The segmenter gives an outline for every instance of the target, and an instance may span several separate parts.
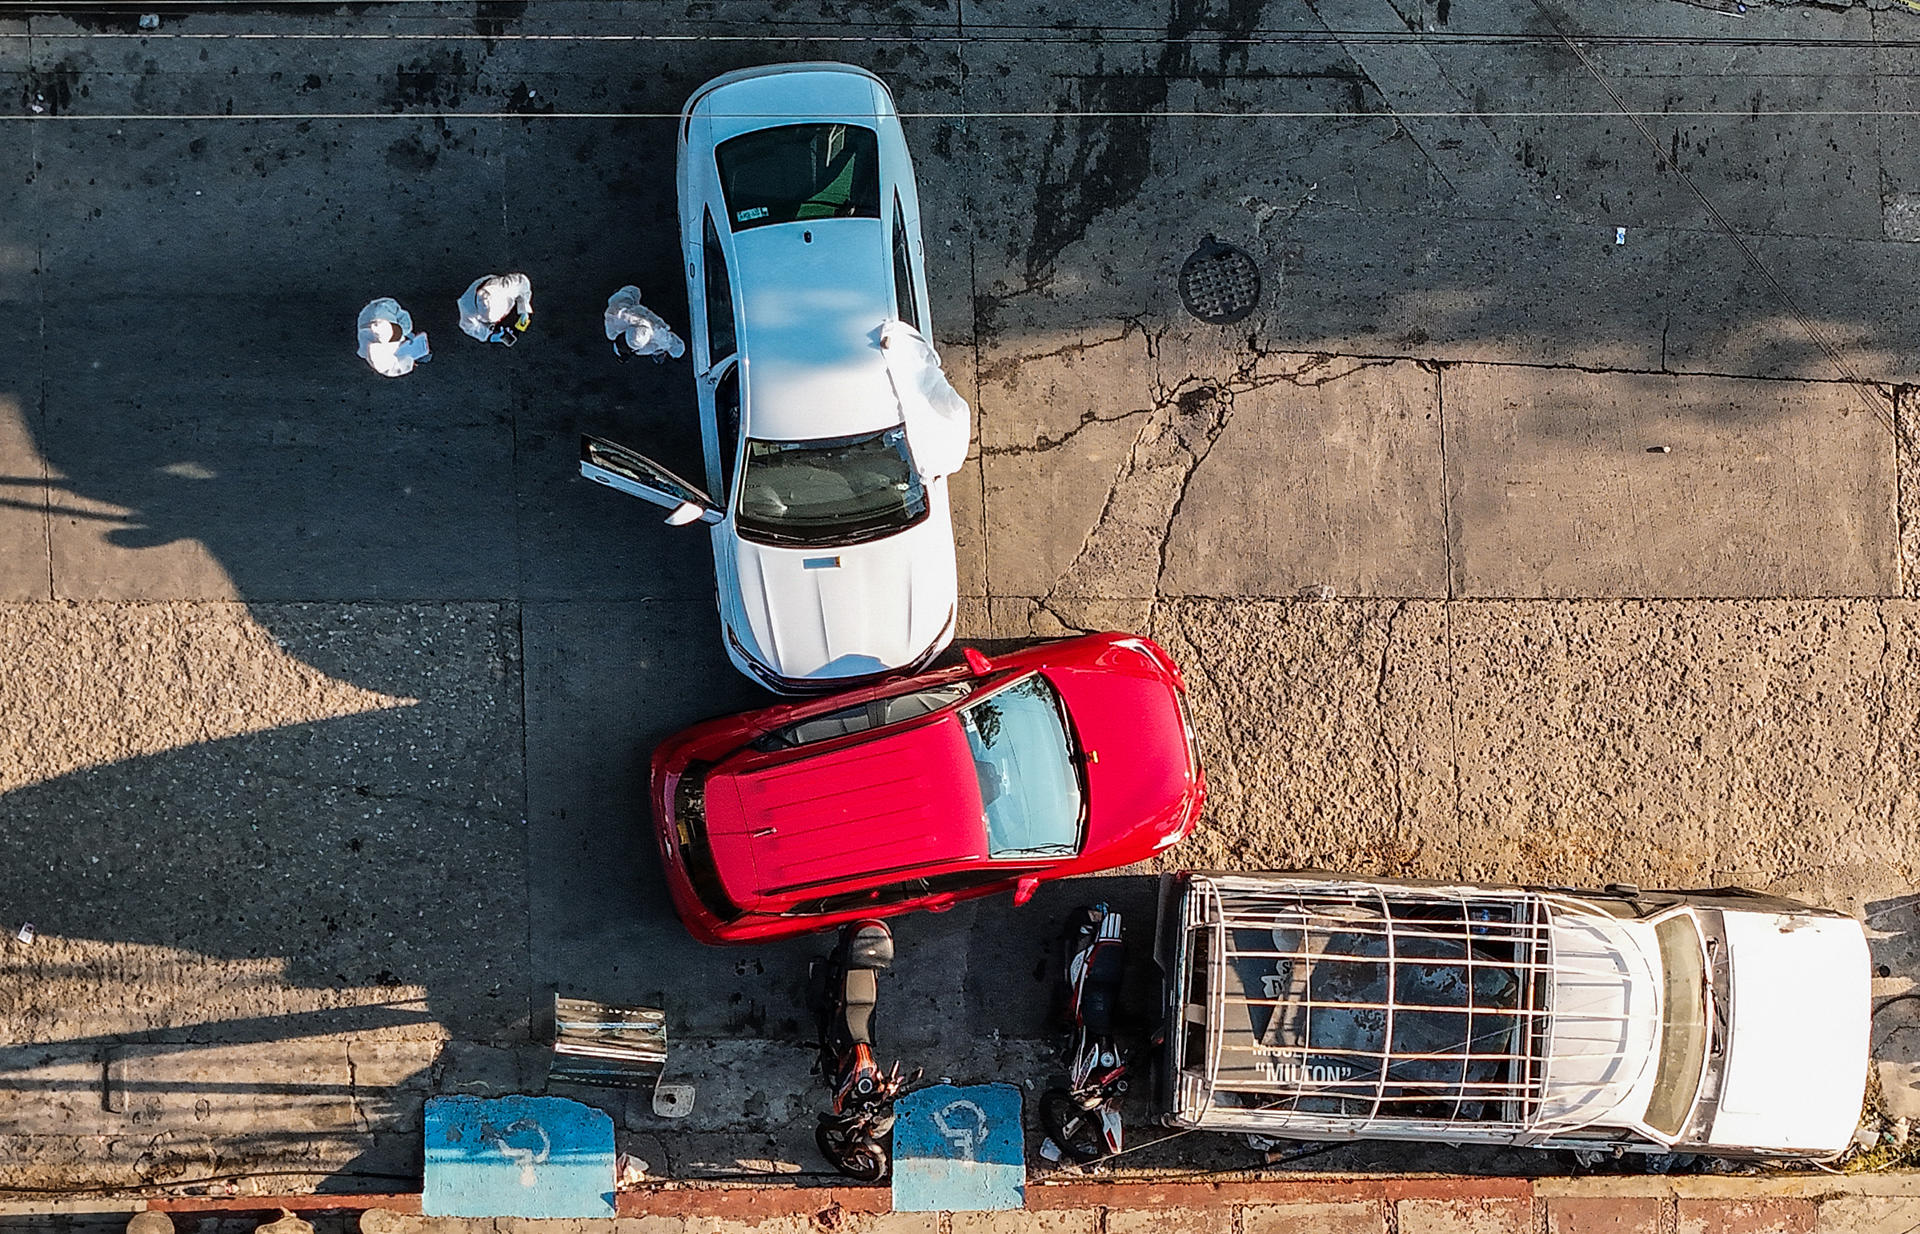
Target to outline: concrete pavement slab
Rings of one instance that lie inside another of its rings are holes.
[[[1528,165],[1551,188],[1558,204],[1619,225],[1691,227],[1708,219],[1695,190],[1708,196],[1722,217],[1744,232],[1871,238],[1880,236],[1880,140],[1874,110],[1882,78],[1864,47],[1873,41],[1872,15],[1865,9],[1821,14],[1793,6],[1755,7],[1734,36],[1711,14],[1676,16],[1658,39],[1628,37],[1615,16],[1571,11],[1540,25],[1541,41],[1528,47],[1464,48],[1456,57],[1486,66],[1474,76],[1494,108],[1598,111],[1594,117],[1519,121],[1513,133],[1528,151]],[[1549,31],[1613,33],[1611,41],[1582,43],[1577,54]],[[1610,113],[1622,106],[1640,113],[1637,121]],[[1767,81],[1763,97],[1751,88],[1756,77]],[[1530,6],[1513,4],[1502,11],[1521,15]],[[1551,70],[1518,73],[1520,65]]]
[[[983,421],[993,426],[983,456],[993,520],[988,558],[990,586],[996,594],[1145,599],[1160,595],[1290,595],[1329,584],[1342,594],[1444,595],[1446,586],[1438,386],[1434,373],[1412,365],[1374,368],[1360,361],[1260,352],[1246,357],[1193,330],[1141,336],[1127,328],[1120,336],[1064,346],[1044,355],[996,359],[983,386]],[[1125,357],[1144,346],[1150,383],[1146,390],[1115,388],[1140,372]]]
[[[1906,862],[1906,825],[1888,811],[1896,768],[1885,761],[1900,720],[1884,693],[1904,663],[1904,633],[1884,624],[1879,605],[1860,602],[1710,604],[1585,602],[1549,605],[1461,604],[1451,608],[1449,649],[1458,768],[1457,840],[1427,851],[1429,869],[1478,879],[1594,885],[1620,880],[1646,886],[1757,885],[1821,902],[1853,904],[1898,885]]]
[[[39,156],[45,269],[65,298],[83,301],[162,288],[297,305],[320,338],[349,339],[358,308],[378,294],[396,295],[432,337],[454,325],[454,300],[471,280],[513,256],[502,251],[504,186],[501,165],[502,123],[395,118],[383,120],[181,120],[75,121],[44,125]],[[243,318],[230,329],[242,338],[259,335]]]
[[[62,384],[51,395],[39,452],[56,470],[57,508],[51,520],[54,590],[64,598],[83,600],[207,600],[482,599],[515,595],[512,431],[504,411],[477,411],[466,424],[384,423],[360,415],[367,407],[433,407],[436,392],[423,383],[400,391],[345,366],[355,357],[343,350],[330,382],[309,378],[273,401],[235,407],[246,399],[218,377],[174,384],[169,394],[192,395],[192,408],[222,407],[218,418],[148,401],[140,366],[115,364],[113,381]],[[62,367],[79,363],[64,342],[50,349]],[[82,391],[107,386],[98,401]]]
[[[527,596],[537,599],[710,598],[714,588],[710,540],[703,527],[667,528],[657,507],[604,489],[578,476],[578,443],[581,432],[610,437],[643,452],[697,485],[706,487],[690,360],[618,363],[603,332],[606,298],[626,283],[639,286],[647,303],[685,337],[689,321],[673,193],[673,129],[670,120],[602,122],[543,119],[531,128],[512,126],[502,137],[504,172],[510,189],[505,246],[513,265],[534,272],[535,325],[523,342],[502,356],[502,376],[513,392],[518,567]],[[612,157],[582,160],[604,150]]]
[[[1817,1207],[1813,1201],[1794,1198],[1763,1198],[1747,1200],[1709,1200],[1684,1198],[1677,1199],[1677,1234],[1810,1234],[1816,1227]]]
[[[1747,235],[1737,240],[1717,230],[1674,234],[1668,239],[1670,293],[1662,366],[1673,371],[1894,383],[1914,381],[1917,365],[1904,339],[1920,324],[1920,310],[1904,292],[1920,274],[1920,245],[1889,240]],[[1835,271],[1873,271],[1871,277],[1835,278]],[[1863,407],[1885,402],[1862,395]]]
[[[985,510],[985,460],[976,452],[961,471],[948,478],[949,493],[955,537],[957,590],[960,596],[984,599],[988,590],[987,558],[991,534]]]
[[[10,314],[8,324],[0,326],[0,345],[9,355],[5,376],[0,378],[0,461],[0,553],[0,601],[24,601],[50,598],[52,573],[49,540],[48,485],[44,460],[35,445],[42,419],[41,355],[37,324]]]
[[[1358,1200],[1344,1202],[1249,1205],[1241,1210],[1241,1234],[1294,1234],[1305,1231],[1323,1234],[1386,1234],[1391,1229],[1388,1205],[1375,1201]]]
[[[418,1121],[438,1041],[367,1044],[336,1037],[238,1044],[121,1045],[93,1049],[82,1065],[16,1050],[0,1053],[0,1102],[8,1109],[10,1129],[43,1137],[52,1145],[93,1140],[104,1148],[94,1167],[123,1186],[154,1185],[207,1176],[238,1152],[264,1169],[277,1167],[310,1186],[334,1172],[418,1169]],[[357,1047],[365,1060],[370,1048],[391,1064],[361,1079],[352,1054]]]
[[[1045,595],[1080,559],[1088,542],[1103,520],[1109,498],[1141,435],[1147,415],[1115,421],[1094,419],[1074,438],[1071,448],[1029,453],[983,453],[984,503],[990,523],[987,538],[987,588],[994,595]],[[1134,588],[1149,587],[1153,575],[1144,556],[1135,553]],[[1163,518],[1172,511],[1174,490],[1164,482],[1148,498],[1159,498],[1158,512]],[[1142,511],[1141,527],[1154,511]]]
[[[702,946],[687,935],[672,911],[655,851],[648,794],[648,761],[657,742],[695,721],[771,701],[726,662],[716,615],[708,602],[531,604],[523,614],[527,653],[528,855],[532,902],[533,1005],[548,1015],[552,991],[616,1003],[664,1007],[671,1040],[681,1034],[802,1041],[811,1028],[802,1025],[807,957],[818,949],[813,941],[739,949]]]
[[[516,626],[492,606],[379,607],[97,606],[31,604],[0,609],[9,672],[0,701],[9,722],[7,827],[0,831],[0,912],[37,923],[39,939],[0,954],[0,1029],[9,1042],[101,1042],[125,1034],[181,1034],[203,1041],[254,1041],[348,1032],[407,1037],[453,1034],[483,1040],[526,1033],[519,739],[508,714],[519,693]]]
[[[1902,1234],[1920,1224],[1920,1198],[1859,1195],[1837,1195],[1820,1202],[1815,1231],[1819,1234]]]
[[[1373,365],[1311,356],[1261,356],[1247,381],[1222,383],[1231,398],[1231,411],[1206,456],[1193,470],[1161,545],[1162,568],[1155,590],[1162,595],[1291,596],[1324,585],[1343,595],[1445,597],[1447,587],[1443,495],[1439,374],[1414,364]]]
[[[1855,389],[1842,384],[1755,382],[1467,365],[1442,373],[1454,594],[1465,596],[1722,596],[1899,594],[1893,443],[1883,424],[1859,408]]]
[[[40,202],[35,186],[38,175],[36,161],[40,132],[39,126],[28,122],[0,122],[0,157],[6,170],[0,173],[0,303],[16,307],[37,302],[40,293],[36,277],[40,256],[38,221]],[[8,41],[0,35],[0,63],[4,63]],[[6,74],[0,70],[0,89],[10,83]]]
[[[1905,594],[1909,596],[1920,595],[1920,406],[1916,406],[1912,390],[1896,390],[1895,428],[1896,466],[1895,485],[1898,501],[1901,573]]]
[[[1156,608],[1147,631],[1171,653],[1189,681],[1191,710],[1211,788],[1204,826],[1167,857],[1168,863],[1193,868],[1314,868],[1400,874],[1446,867],[1454,833],[1453,740],[1448,704],[1447,617],[1440,604],[1423,602],[1307,603],[1227,603],[1193,600],[1164,602]]]

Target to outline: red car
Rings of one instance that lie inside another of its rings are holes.
[[[1185,704],[1183,678],[1165,651],[1145,637],[1099,633],[1036,647],[991,661],[969,648],[963,664],[826,698],[777,706],[699,724],[662,743],[652,759],[653,812],[667,881],[678,913],[692,934],[708,943],[746,942],[823,930],[860,918],[947,906],[1004,890],[1023,904],[1042,880],[1107,869],[1150,858],[1189,834],[1201,812],[1206,789]]]

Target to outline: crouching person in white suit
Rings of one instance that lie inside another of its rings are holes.
[[[414,333],[409,313],[391,298],[383,297],[370,302],[358,316],[358,353],[377,373],[390,378],[403,376],[411,372],[417,364],[431,359],[428,338],[424,332]]]
[[[631,356],[651,356],[657,364],[669,357],[678,359],[686,350],[684,341],[669,328],[665,321],[641,302],[639,289],[629,284],[616,292],[608,299],[604,320],[605,334],[612,343],[616,358],[623,362]]]
[[[479,341],[512,346],[530,325],[532,312],[530,279],[523,272],[482,276],[476,280],[458,300],[459,324],[463,332]]]

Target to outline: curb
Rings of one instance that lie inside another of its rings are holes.
[[[1449,1176],[1307,1177],[1227,1181],[1075,1180],[1029,1182],[1027,1212],[1241,1210],[1292,1206],[1505,1205],[1516,1210],[1604,1205],[1622,1212],[1651,1205],[1670,1213],[1703,1205],[1794,1204],[1810,1213],[1822,1201],[1853,1197],[1863,1201],[1920,1201],[1920,1172],[1850,1176],[1804,1175],[1761,1177],[1463,1177]],[[815,1187],[765,1185],[666,1185],[618,1193],[615,1216],[745,1222],[836,1216],[822,1228],[833,1228],[840,1214],[868,1217],[892,1213],[891,1189],[884,1186]],[[274,1218],[283,1209],[299,1214],[361,1215],[374,1210],[418,1219],[422,1197],[418,1192],[271,1196],[186,1196],[88,1200],[10,1201],[0,1213],[155,1212],[180,1218],[216,1216]]]

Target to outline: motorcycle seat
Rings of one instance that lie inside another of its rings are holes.
[[[843,1023],[848,1039],[854,1043],[872,1044],[871,1033],[873,1015],[877,999],[877,978],[874,970],[866,968],[850,968],[845,975],[845,996],[843,1014]]]

